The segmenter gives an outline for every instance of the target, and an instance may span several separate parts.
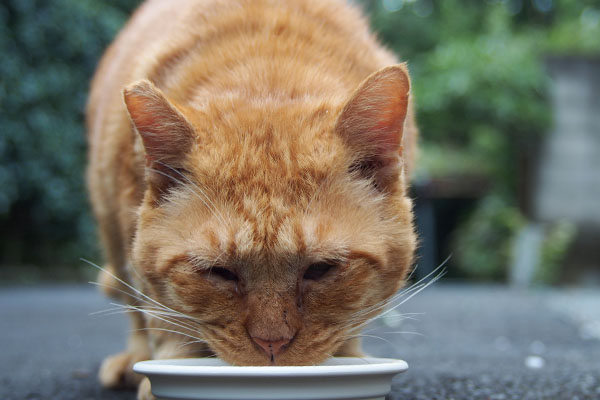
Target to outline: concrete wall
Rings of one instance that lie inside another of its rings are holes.
[[[566,219],[579,224],[600,226],[600,59],[563,58],[549,60],[548,64],[553,81],[551,94],[554,112],[553,126],[543,145],[537,179],[537,187],[534,191],[533,205],[535,217],[542,221],[551,221],[559,219]]]

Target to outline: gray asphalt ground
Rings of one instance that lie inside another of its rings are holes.
[[[600,290],[570,290],[520,291],[497,287],[476,287],[439,284],[420,293],[401,307],[402,313],[424,313],[412,316],[419,320],[400,320],[397,315],[381,319],[367,330],[365,342],[366,349],[374,356],[401,358],[410,363],[409,371],[396,377],[388,399],[487,399],[492,400],[523,399],[600,399]],[[46,287],[0,289],[0,400],[19,399],[135,399],[134,392],[115,392],[103,390],[96,379],[96,373],[103,356],[122,350],[125,341],[126,321],[123,316],[89,316],[92,312],[108,308],[108,302],[92,286],[54,286]]]

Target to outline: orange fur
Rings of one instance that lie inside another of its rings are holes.
[[[141,6],[106,53],[93,80],[87,114],[89,143],[88,183],[110,271],[169,308],[195,318],[193,327],[179,317],[169,316],[180,323],[178,330],[208,342],[181,347],[190,338],[160,330],[134,334],[128,350],[132,359],[196,356],[212,352],[233,364],[297,365],[318,363],[333,354],[352,355],[360,351],[348,338],[356,327],[355,314],[389,297],[399,289],[412,261],[415,244],[410,200],[406,196],[408,171],[412,164],[416,131],[409,93],[408,71],[370,35],[365,20],[355,8],[337,0],[179,0],[148,0]],[[172,323],[134,313],[134,326],[173,330]],[[332,269],[319,279],[304,279],[307,266],[326,261]],[[214,266],[228,269],[238,281],[209,272]],[[284,343],[280,350],[270,353],[263,343]],[[119,378],[106,379],[106,386],[118,386]]]

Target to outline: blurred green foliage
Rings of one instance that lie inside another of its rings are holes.
[[[518,208],[509,205],[498,195],[488,195],[481,200],[478,206],[465,222],[454,232],[454,256],[460,261],[458,265],[469,278],[480,280],[506,280],[507,266],[511,261],[513,252],[511,240],[518,230],[523,227],[525,220]]]
[[[515,196],[518,174],[518,155],[536,143],[548,126],[550,113],[546,92],[549,83],[542,58],[550,52],[569,53],[600,53],[600,4],[596,1],[554,0],[501,0],[473,1],[393,0],[372,1],[366,0],[362,2],[372,16],[373,23],[383,41],[409,63],[417,101],[418,121],[422,132],[421,143],[425,153],[435,154],[436,158],[424,156],[418,173],[428,176],[477,171],[495,179],[497,189],[507,196]],[[464,159],[459,164],[451,155],[447,164],[441,154],[455,152],[458,148]]]
[[[417,100],[418,119],[422,132],[422,157],[417,179],[474,172],[487,177],[493,184],[490,194],[459,230],[458,248],[471,250],[461,253],[460,262],[467,272],[482,264],[481,258],[491,248],[504,248],[522,219],[516,200],[519,184],[519,160],[538,140],[548,125],[549,110],[546,98],[547,78],[540,58],[548,52],[596,54],[600,47],[600,6],[593,0],[361,0],[382,40],[409,62]],[[54,265],[77,264],[79,257],[94,258],[97,252],[94,225],[88,209],[84,185],[85,141],[83,114],[88,84],[99,57],[137,4],[138,0],[4,0],[0,5],[0,130],[0,264],[25,264]],[[492,278],[502,269],[506,257],[504,249],[494,262]],[[477,241],[482,234],[487,240]]]
[[[0,93],[1,124],[0,153],[0,263],[6,265],[33,264],[56,265],[77,264],[79,257],[90,257],[96,254],[94,225],[88,209],[84,184],[85,152],[85,133],[83,125],[83,115],[89,81],[98,60],[104,49],[125,21],[137,1],[125,0],[106,2],[101,1],[37,0],[4,0],[0,5]]]
[[[550,54],[579,55],[600,54],[600,3],[592,0],[494,0],[478,1],[390,0],[372,1],[363,2],[382,40],[409,62],[417,104],[418,121],[421,132],[421,156],[417,165],[416,182],[448,176],[465,177],[476,175],[490,183],[490,190],[452,235],[453,264],[462,270],[463,276],[479,279],[506,279],[511,257],[513,239],[527,221],[524,200],[531,185],[525,170],[532,167],[535,152],[550,122],[551,112],[547,94],[549,79],[544,67],[544,57]],[[574,235],[553,234],[557,229],[550,229],[545,243],[554,243],[564,239],[544,261],[550,263],[545,272],[558,268]]]
[[[572,243],[576,234],[576,228],[573,223],[566,221],[558,221],[546,227],[545,238],[541,245],[540,252],[540,258],[539,265],[536,266],[536,274],[535,279],[538,283],[547,284],[557,284],[562,275],[560,268],[565,254],[569,249],[570,244]]]

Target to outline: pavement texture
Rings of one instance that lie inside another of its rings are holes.
[[[414,320],[404,318],[396,312],[391,312],[365,329],[365,348],[373,356],[401,358],[409,362],[410,370],[395,377],[391,393],[387,399],[480,399],[484,400],[533,399],[571,400],[600,399],[600,290],[563,290],[521,291],[497,287],[480,287],[438,284],[428,288],[401,306],[398,310]],[[0,399],[8,400],[17,399],[135,399],[135,392],[103,390],[95,377],[103,356],[120,351],[124,347],[127,322],[122,315],[98,316],[89,314],[110,307],[107,300],[92,286],[54,286],[29,288],[0,288]]]

